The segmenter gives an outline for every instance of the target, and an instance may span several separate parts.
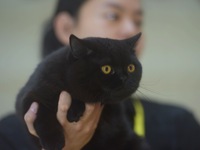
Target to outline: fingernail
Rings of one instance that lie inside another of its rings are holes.
[[[30,111],[33,112],[35,115],[37,113],[38,105],[36,102],[34,102],[31,104]]]
[[[60,100],[58,101],[62,101],[60,102],[66,104],[67,103],[71,103],[71,96],[69,95],[70,94],[65,91],[62,91],[60,95]]]
[[[68,94],[64,91],[62,91],[60,95],[62,97],[60,98],[65,98],[67,95]]]

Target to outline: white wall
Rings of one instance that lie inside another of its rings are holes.
[[[175,104],[183,106],[194,112],[198,119],[200,120],[200,65],[200,2],[196,0],[143,0],[143,3],[145,11],[145,22],[146,48],[141,60],[143,64],[144,72],[143,78],[140,90],[144,95],[150,98],[156,98],[156,101]],[[36,0],[0,0],[0,117],[14,110],[14,105],[15,97],[19,89],[26,81],[40,59],[39,56],[39,47],[42,28],[41,28],[45,20],[51,15],[55,0],[44,0],[40,1]]]
[[[143,62],[144,69],[144,73],[142,86],[150,91],[140,89],[149,97],[155,97],[158,101],[166,103],[166,102],[180,105],[185,107],[194,112],[200,121],[200,1],[196,0],[143,0],[145,11],[146,16],[145,23],[146,45],[145,51],[141,61]]]
[[[14,104],[16,95],[21,87],[24,85],[30,75],[33,71],[40,59],[39,50],[41,33],[43,24],[48,18],[52,13],[52,9],[54,5],[55,0],[41,0],[43,1],[35,0],[0,0],[0,117],[14,110]]]

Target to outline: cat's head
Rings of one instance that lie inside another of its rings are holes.
[[[141,35],[141,32],[135,36],[131,38],[123,40],[118,40],[103,38],[92,38],[80,39],[73,35],[70,36],[70,43],[71,51],[68,60],[70,64],[68,68],[68,72],[67,81],[69,85],[70,93],[72,97],[76,98],[85,102],[98,102],[107,103],[116,102],[124,99],[130,96],[138,89],[139,83],[141,79],[142,71],[142,67],[135,54],[135,47],[137,42]]]

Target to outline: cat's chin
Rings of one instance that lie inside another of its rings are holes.
[[[102,105],[107,104],[109,104],[118,103],[127,99],[131,97],[132,93],[128,95],[112,95],[111,97],[111,95],[107,97],[102,96],[104,97],[100,97],[97,99],[93,98],[89,98],[93,100],[92,101],[88,101],[88,98],[87,100],[85,99],[81,99],[82,102],[87,103],[101,103]]]
[[[126,95],[113,95],[107,99],[102,100],[101,103],[104,104],[108,104],[119,103],[130,98],[132,94],[133,93]]]
[[[127,99],[131,97],[131,95],[137,90],[127,90],[124,88],[119,88],[114,90],[108,89],[104,89],[104,93],[105,92],[102,96],[103,97],[97,100],[97,101],[102,103],[103,104],[107,104],[118,103]]]
[[[98,95],[95,93],[84,95],[80,95],[79,93],[73,94],[72,95],[73,98],[81,101],[85,103],[96,103],[107,104],[118,103],[127,99],[131,97],[131,95],[136,91],[134,90],[128,90],[130,91],[120,88],[122,89],[113,90],[109,90],[108,92],[107,88],[105,92],[105,89],[100,95],[98,92]]]

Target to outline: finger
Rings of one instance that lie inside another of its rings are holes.
[[[92,106],[94,106],[94,110],[90,112],[92,113],[88,113],[88,114],[89,115],[82,120],[82,124],[87,124],[86,131],[86,132],[90,132],[90,133],[95,131],[97,127],[101,114],[102,110],[103,110],[103,106],[101,104],[97,103]]]
[[[94,115],[94,117],[98,115],[99,116],[101,114],[103,107],[100,103],[96,103],[94,107],[94,110],[91,116],[93,117]]]
[[[96,110],[96,114],[99,116],[100,116],[103,110],[104,106],[100,104],[99,103],[97,109],[94,110]]]
[[[95,110],[96,104],[90,104],[86,103],[85,106],[85,111],[83,115],[80,119],[80,121],[86,122],[91,120],[90,119],[93,114]]]
[[[36,116],[38,108],[38,103],[34,102],[33,102],[30,107],[26,114],[25,113],[24,119],[26,123],[28,129],[31,134],[38,137],[38,136],[34,128],[33,124],[35,120],[37,115]]]
[[[71,104],[71,96],[69,95],[70,94],[64,91],[62,91],[60,95],[58,105],[57,118],[60,123],[62,126],[66,124],[67,122],[68,124],[67,118],[66,120],[67,112]]]
[[[94,110],[92,117],[91,115],[91,120],[94,124],[98,124],[102,111],[104,106],[102,106],[99,102],[97,105],[96,103],[95,110],[95,112]],[[94,118],[94,119],[93,120],[93,118]]]

